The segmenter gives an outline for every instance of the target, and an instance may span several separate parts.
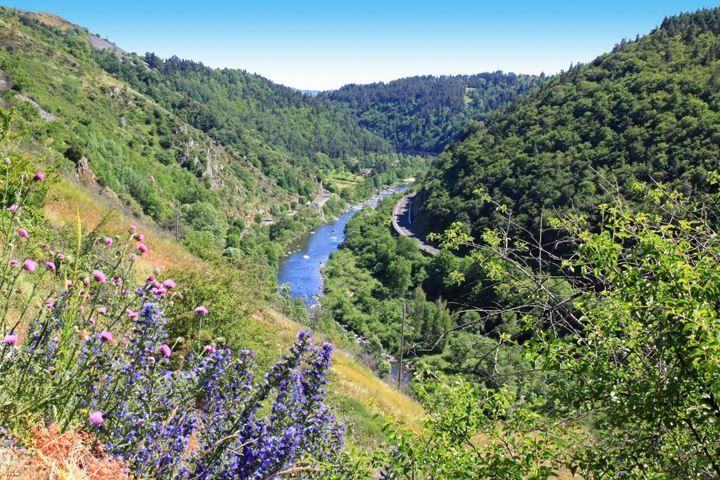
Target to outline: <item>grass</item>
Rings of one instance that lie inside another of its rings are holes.
[[[346,189],[355,187],[363,178],[359,176],[348,172],[334,172],[328,176],[328,182],[332,183],[337,189],[341,191]]]

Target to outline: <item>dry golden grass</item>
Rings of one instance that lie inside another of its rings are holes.
[[[59,28],[60,30],[65,31],[73,27],[73,25],[59,16],[54,14],[43,12],[38,12],[36,13],[31,13],[32,17],[41,23],[51,27]]]
[[[71,430],[61,433],[55,424],[47,428],[38,426],[32,429],[32,445],[26,450],[10,447],[0,448],[0,479],[9,480],[130,480],[125,468],[120,462],[93,448],[92,437]]]
[[[390,417],[401,421],[414,430],[419,430],[419,422],[425,414],[419,403],[418,403],[381,380],[366,367],[358,363],[348,353],[338,349],[334,351],[330,381],[332,386],[340,389],[346,395],[357,400],[368,410],[386,417]],[[263,309],[255,315],[256,320],[272,329],[289,344],[295,339],[300,329],[299,325],[272,309]]]
[[[84,228],[92,230],[110,213],[112,221],[103,226],[104,233],[110,235],[126,235],[129,226],[134,223],[145,236],[144,242],[150,250],[151,254],[140,259],[141,270],[151,270],[157,267],[163,270],[191,265],[198,266],[203,263],[195,257],[166,234],[159,232],[148,223],[135,217],[119,208],[116,202],[91,191],[86,187],[62,178],[60,181],[52,186],[48,194],[44,212],[52,224],[57,227],[76,223],[78,212]]]

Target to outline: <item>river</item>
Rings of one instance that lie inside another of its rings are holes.
[[[292,298],[301,298],[309,309],[319,305],[319,299],[323,292],[323,286],[322,269],[327,262],[330,256],[345,241],[345,227],[352,217],[366,206],[376,207],[381,200],[389,196],[406,190],[411,185],[407,183],[385,188],[370,199],[352,207],[341,215],[335,221],[325,224],[310,232],[291,245],[291,253],[281,260],[278,275],[278,286],[285,285],[289,286],[289,293]]]

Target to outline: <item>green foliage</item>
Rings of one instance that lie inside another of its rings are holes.
[[[510,391],[482,389],[467,382],[442,380],[428,383],[417,392],[429,412],[429,417],[419,435],[390,424],[386,428],[389,448],[376,454],[370,463],[383,472],[384,478],[403,479],[431,478],[456,479],[483,478],[510,479],[552,479],[562,472],[562,465],[569,462],[568,448],[579,436],[571,429],[554,428],[549,431],[542,418],[524,406],[521,400]]]
[[[319,97],[344,104],[363,126],[391,141],[399,151],[415,153],[438,154],[459,134],[463,126],[468,120],[482,118],[493,110],[501,109],[517,96],[534,87],[539,81],[538,77],[499,72],[472,75],[443,76],[439,77],[427,76],[410,77],[386,83],[377,83],[365,85],[347,85],[335,91],[321,93]]]
[[[177,233],[192,251],[206,258],[216,257],[230,247],[233,256],[250,251],[274,265],[284,244],[316,222],[320,212],[310,221],[308,209],[298,221],[308,224],[276,226],[269,246],[240,248],[246,234],[244,227],[228,229],[231,220],[264,220],[258,211],[281,207],[283,213],[291,203],[302,206],[316,198],[321,180],[335,172],[356,173],[367,167],[372,173],[366,180],[343,192],[347,201],[366,197],[377,187],[414,174],[426,166],[426,159],[394,154],[389,143],[360,126],[348,113],[330,104],[238,70],[212,70],[197,63],[175,59],[161,60],[151,54],[144,57],[90,48],[88,31],[69,22],[60,27],[43,21],[43,17],[2,6],[0,16],[0,68],[14,87],[0,93],[1,106],[16,108],[16,129],[23,130],[25,147],[57,160],[57,170],[69,176],[80,176],[84,182],[123,203],[136,215],[147,215],[161,227]],[[259,231],[250,235],[267,240],[267,234]],[[340,199],[329,206],[338,212]]]
[[[475,236],[479,237],[485,229],[498,227],[506,216],[496,210],[497,204],[506,206],[519,226],[535,232],[544,219],[571,206],[589,216],[594,225],[600,224],[594,207],[608,200],[618,186],[627,194],[635,180],[666,182],[671,187],[687,194],[707,191],[708,172],[717,170],[720,156],[720,90],[715,86],[720,70],[720,10],[712,9],[670,19],[650,34],[633,41],[623,41],[610,53],[603,55],[586,65],[578,65],[550,79],[526,95],[518,98],[503,112],[490,115],[484,123],[471,126],[462,140],[450,146],[434,165],[424,182],[421,193],[423,219],[433,231],[442,231],[457,219],[470,225]],[[549,234],[545,239],[550,243],[555,238]],[[635,196],[634,201],[643,202],[644,198]]]
[[[572,313],[566,313],[559,325],[563,330],[545,330],[534,347],[543,369],[561,372],[551,384],[562,414],[589,417],[596,432],[597,443],[579,451],[589,471],[610,473],[611,477],[625,472],[658,478],[717,478],[720,474],[720,427],[718,423],[720,386],[717,373],[720,366],[720,322],[717,311],[717,292],[720,285],[720,271],[716,259],[720,249],[716,232],[705,219],[692,215],[692,205],[665,197],[669,209],[684,220],[667,222],[658,216],[632,212],[621,203],[606,212],[606,226],[601,233],[580,232],[579,227],[568,224],[581,240],[580,259],[568,266],[589,280],[582,288]]]
[[[366,168],[382,173],[393,169],[397,163],[408,159],[394,153],[390,143],[361,126],[348,112],[329,101],[316,96],[310,96],[241,70],[212,69],[199,63],[174,57],[162,59],[151,53],[119,59],[113,52],[106,51],[96,54],[96,61],[107,72],[148,96],[168,110],[224,146],[237,149],[280,188],[309,201],[317,190],[317,183],[335,169],[357,173]],[[421,164],[422,160],[412,158],[411,162]],[[171,137],[167,142],[172,145]]]

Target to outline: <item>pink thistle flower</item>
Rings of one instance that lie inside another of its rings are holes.
[[[98,411],[96,411],[91,414],[88,419],[91,425],[97,426],[101,425],[104,421],[103,413]]]
[[[18,228],[17,232],[21,237],[26,239],[30,236],[28,232],[23,228]]]
[[[167,290],[163,287],[161,286],[156,286],[151,289],[151,292],[156,295],[161,296],[167,294]]]
[[[56,301],[53,297],[51,297],[47,299],[45,303],[45,308],[50,310],[54,309]]]
[[[20,265],[20,263],[19,261],[15,259],[12,259],[8,262],[10,266],[16,267]]]
[[[200,316],[206,316],[210,313],[209,312],[207,308],[203,306],[199,306],[194,309],[194,313]]]
[[[127,313],[128,318],[132,319],[136,319],[140,316],[139,312],[134,311],[128,308]]]
[[[8,346],[12,346],[16,344],[19,340],[19,338],[17,334],[7,334],[3,339],[3,341],[4,345]]]
[[[96,322],[95,319],[91,318],[87,318],[89,319],[87,320],[89,324],[94,325],[95,325]]]
[[[106,276],[103,272],[99,270],[96,270],[92,272],[92,274],[95,280],[100,283],[105,283],[106,281]]]
[[[122,277],[118,276],[115,276],[113,279],[113,283],[118,286],[123,284],[123,280]]]
[[[104,239],[104,243],[106,247],[108,247],[112,246],[113,242],[113,239],[110,237],[105,237]]]
[[[172,351],[169,346],[165,344],[161,344],[159,348],[160,351],[165,358],[169,358],[172,354]]]
[[[11,213],[14,213],[18,211],[19,210],[19,206],[16,204],[11,204],[13,205],[9,206],[7,210]]]
[[[137,248],[139,252],[140,255],[144,255],[144,254],[148,253],[149,250],[147,246],[141,243],[142,244],[139,244]]]
[[[217,351],[215,347],[211,345],[207,345],[204,347],[204,351],[211,354],[216,352]]]
[[[56,266],[54,262],[50,261],[46,261],[45,263],[44,261],[44,266],[49,270],[54,273],[56,272]]]
[[[89,284],[91,283],[89,278],[84,278],[83,281],[83,285],[87,286],[91,285]]]
[[[163,283],[163,286],[169,290],[175,289],[176,287],[176,283],[174,280],[170,279],[166,279]]]
[[[24,260],[23,265],[23,269],[24,269],[29,272],[33,272],[36,270],[37,266],[36,262],[33,260],[28,258]]]
[[[135,261],[137,257],[138,256],[134,253],[132,253],[129,255],[129,259],[132,261]]]
[[[73,283],[71,279],[67,279],[66,282],[66,286],[68,287],[72,287]]]
[[[106,306],[102,306],[98,308],[99,313],[104,314],[107,312],[108,308]]]
[[[133,224],[134,225],[130,225],[129,230],[128,228],[129,233],[133,234],[136,230],[136,226]]]
[[[36,172],[34,176],[33,175],[33,180],[38,181],[43,181],[45,178],[45,173],[41,172]]]
[[[145,241],[144,240],[144,234],[140,233],[138,233],[134,235],[135,239],[139,242]]]
[[[114,339],[113,334],[108,331],[104,330],[99,335],[101,339],[107,342],[112,342]]]
[[[146,283],[150,283],[154,282],[156,278],[154,274],[151,274],[147,277],[146,282]]]
[[[56,255],[56,259],[60,261],[64,260],[66,257],[67,256],[63,253],[59,253]]]

